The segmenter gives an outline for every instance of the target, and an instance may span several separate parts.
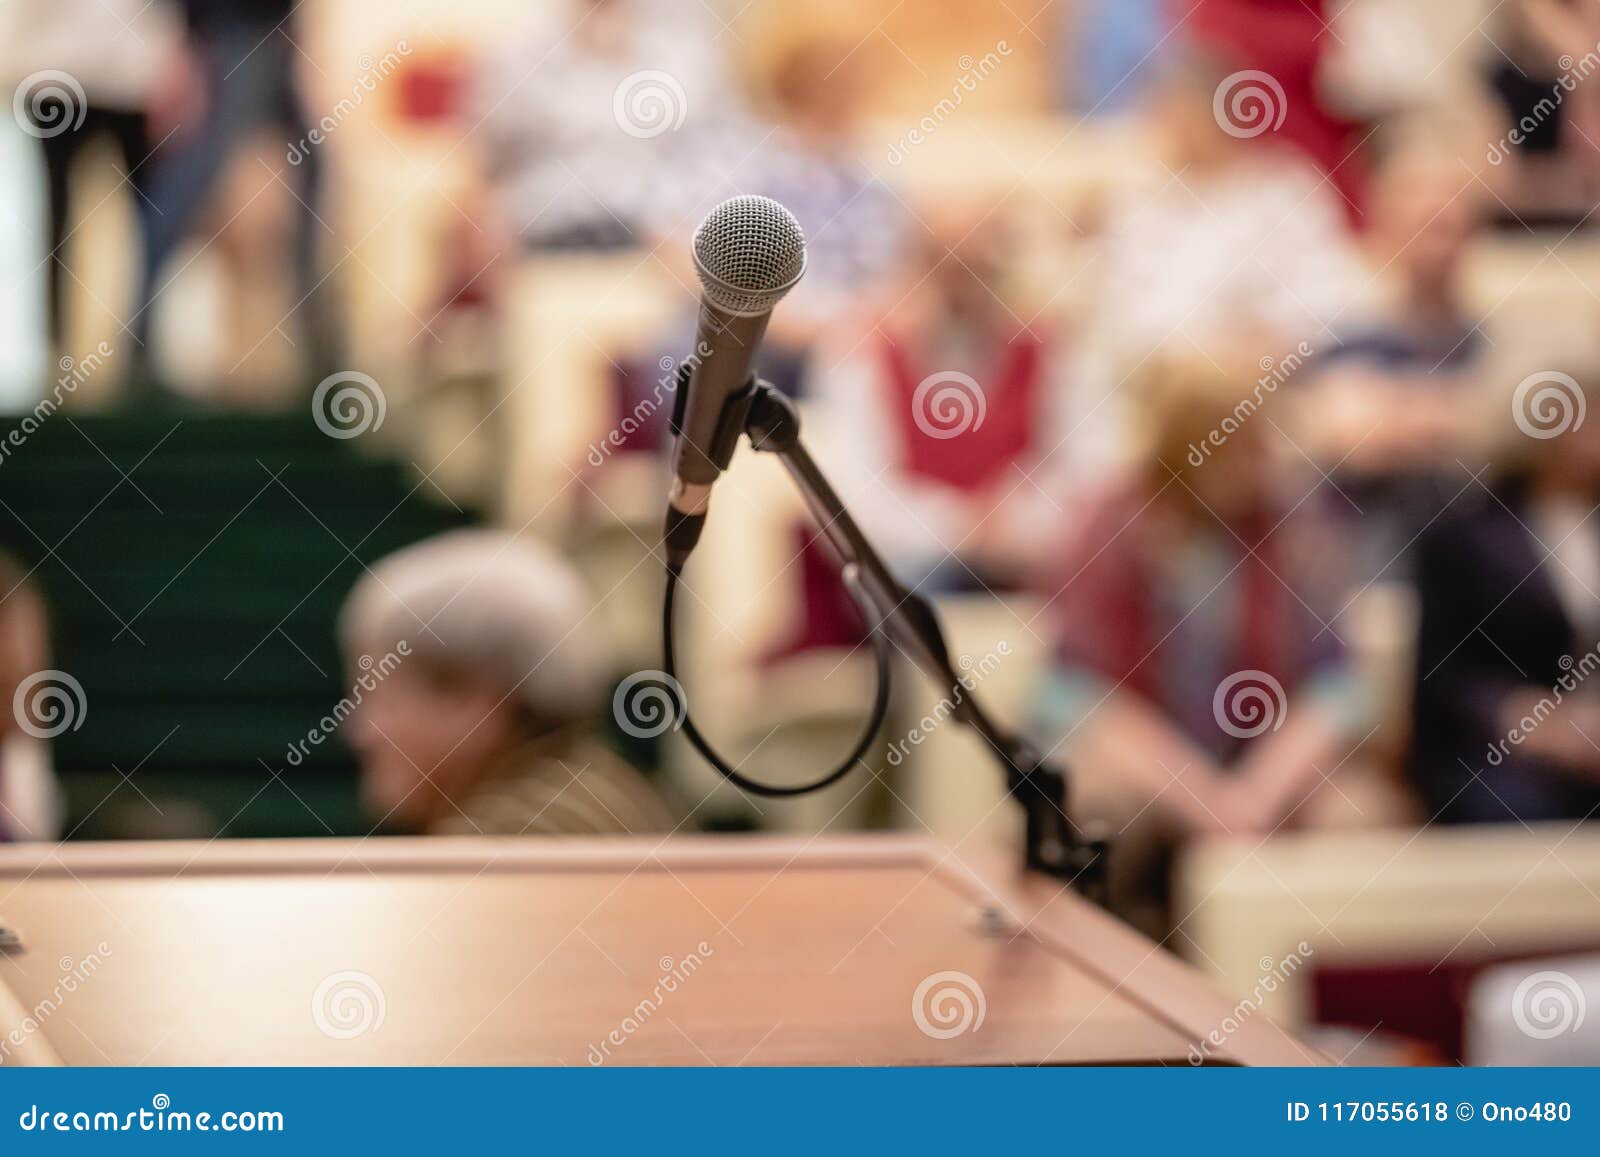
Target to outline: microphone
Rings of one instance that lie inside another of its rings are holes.
[[[774,306],[797,283],[806,266],[805,239],[797,219],[779,203],[763,196],[741,195],[722,202],[705,217],[693,234],[694,264],[702,289],[694,354],[681,372],[672,426],[676,442],[664,537],[668,566],[678,571],[699,539],[712,485],[731,460],[754,391],[751,368]]]

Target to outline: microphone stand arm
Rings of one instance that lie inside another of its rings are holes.
[[[898,582],[853,519],[801,441],[799,416],[792,402],[767,382],[756,380],[741,403],[748,402],[743,428],[754,450],[776,454],[784,464],[841,567],[841,575],[863,609],[871,608],[877,619],[868,626],[894,641],[937,684],[950,692],[954,717],[981,737],[1002,768],[1008,793],[1023,808],[1026,822],[1025,867],[1077,884],[1086,894],[1103,899],[1106,841],[1086,837],[1067,813],[1068,778],[1063,769],[1042,759],[1028,743],[999,726],[980,704],[952,666],[938,618],[928,600]]]

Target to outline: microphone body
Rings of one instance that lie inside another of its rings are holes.
[[[695,267],[702,287],[695,352],[681,371],[672,428],[676,438],[664,538],[668,567],[679,570],[700,536],[713,483],[727,467],[743,429],[753,392],[752,365],[775,304],[798,280],[805,268],[804,236],[796,219],[777,202],[759,196],[738,196],[718,205],[696,229],[693,241]]]
[[[675,485],[669,501],[687,514],[703,511],[706,493],[725,468],[740,430],[729,431],[725,419],[730,404],[750,389],[754,358],[770,318],[770,311],[757,315],[732,315],[705,300],[700,305],[695,349],[687,376],[674,458]]]

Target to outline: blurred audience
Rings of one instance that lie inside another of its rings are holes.
[[[1585,513],[1600,497],[1589,425],[1518,446],[1478,485],[1477,403],[1501,381],[1467,264],[1494,211],[1563,221],[1595,200],[1600,113],[1585,80],[1600,48],[1596,8],[1573,0],[1513,0],[1492,26],[1505,51],[1446,66],[1448,86],[1392,62],[1459,40],[1421,4],[1085,3],[1072,17],[1074,63],[1015,92],[1076,91],[1078,110],[1126,114],[1091,181],[1067,134],[1016,182],[921,171],[922,160],[987,137],[1001,158],[1042,108],[1020,108],[1014,124],[931,76],[931,111],[896,109],[879,89],[886,45],[841,32],[835,13],[794,12],[751,26],[662,0],[569,0],[478,60],[469,109],[438,165],[469,138],[482,159],[417,184],[450,206],[440,238],[367,268],[409,313],[408,332],[454,336],[408,362],[418,376],[473,381],[495,439],[527,437],[501,409],[510,335],[487,257],[507,253],[659,263],[682,284],[681,313],[671,331],[608,336],[599,357],[688,352],[693,292],[686,237],[707,207],[735,192],[761,192],[787,204],[807,231],[808,271],[771,320],[758,369],[807,406],[807,439],[861,523],[905,582],[932,593],[1041,588],[1058,623],[1054,669],[1035,699],[1045,739],[1070,744],[1090,801],[1164,848],[1198,833],[1267,833],[1284,824],[1408,818],[1368,765],[1372,705],[1341,640],[1351,590],[1415,574],[1423,623],[1415,702],[1414,781],[1432,813],[1463,820],[1584,815],[1600,780],[1587,691],[1541,706],[1569,658],[1600,642]],[[348,725],[374,820],[407,831],[659,831],[674,818],[650,784],[587,735],[607,673],[578,583],[558,559],[530,543],[486,533],[439,538],[386,560],[352,593],[341,629],[355,671],[407,644]],[[48,176],[51,333],[60,344],[71,182],[94,140],[115,145],[142,231],[143,286],[129,324],[146,359],[156,305],[205,215],[236,194],[225,177],[262,141],[309,136],[298,73],[316,54],[288,0],[14,3],[0,13],[0,59],[13,85],[54,68],[85,90],[79,110],[58,94],[23,103]],[[293,270],[298,330],[314,365],[332,361],[338,316],[316,302],[324,146],[292,150],[293,239],[267,256]],[[421,155],[444,121],[410,122],[372,101],[369,123],[325,147]],[[880,180],[864,162],[886,140],[873,116],[909,117],[938,144]],[[616,412],[653,451],[667,408],[655,357]],[[1461,78],[1505,114],[1501,143],[1435,131],[1439,116],[1477,114]],[[1268,726],[1227,720],[1218,691],[1243,674],[1265,689]],[[7,807],[25,776],[12,733],[3,752]],[[1531,712],[1541,725],[1491,759],[1492,745]],[[834,591],[833,574],[802,546],[799,570]],[[44,662],[43,643],[14,653],[16,678]],[[36,611],[6,611],[18,648]],[[470,59],[462,44],[439,42],[439,60]],[[387,395],[397,413],[425,393]],[[586,516],[619,518],[606,496]],[[854,619],[826,638],[858,639]],[[38,600],[24,583],[6,606]],[[25,831],[50,830],[39,806]]]
[[[1035,706],[1043,740],[1061,746],[1077,768],[1083,808],[1122,827],[1121,898],[1163,896],[1164,850],[1175,840],[1199,834],[1268,834],[1283,825],[1386,818],[1373,801],[1385,794],[1351,755],[1368,729],[1372,708],[1328,619],[1341,588],[1340,548],[1315,496],[1293,480],[1281,438],[1261,413],[1239,420],[1237,404],[1253,390],[1255,366],[1236,351],[1158,354],[1129,386],[1143,419],[1141,446],[1129,477],[1101,486],[1044,594],[1057,625],[1056,665]]]
[[[1497,407],[1494,416],[1505,437],[1498,469],[1455,503],[1420,538],[1417,581],[1422,613],[1417,651],[1411,774],[1431,819],[1447,822],[1504,822],[1591,818],[1600,810],[1600,682],[1588,682],[1600,664],[1600,528],[1592,518],[1600,502],[1600,423],[1582,416],[1600,401],[1600,360],[1590,359],[1575,377],[1546,372],[1535,374],[1510,407]]]
[[[456,531],[399,551],[372,568],[353,590],[341,615],[341,634],[353,681],[364,690],[344,730],[361,763],[363,799],[375,822],[386,829],[434,834],[586,834],[667,832],[673,826],[671,811],[647,780],[587,734],[602,706],[606,668],[599,633],[588,624],[593,610],[574,571],[546,548],[499,531]]]
[[[0,555],[0,692],[5,706],[0,716],[0,842],[59,838],[63,804],[53,771],[48,741],[38,736],[39,725],[55,722],[53,712],[64,705],[39,699],[41,688],[25,688],[24,681],[47,668],[49,661],[47,616],[44,599],[24,568],[8,556]]]
[[[369,569],[332,622],[284,631],[271,601],[330,579],[291,561],[242,608],[194,594],[227,640],[260,619],[322,683],[239,676],[231,688],[289,685],[272,707],[206,708],[232,771],[173,744],[129,751],[128,712],[188,727],[198,699],[186,667],[146,689],[101,614],[123,600],[69,587],[52,611],[108,702],[54,753],[86,786],[135,761],[165,820],[94,820],[108,833],[349,831],[345,754],[296,762],[290,815],[217,822],[260,791],[254,730],[331,693],[319,650],[337,628],[352,690],[314,733],[349,741],[371,831],[502,835],[668,833],[683,813],[599,737],[612,665],[602,634],[645,667],[659,651],[657,536],[675,360],[691,354],[696,291],[688,236],[708,208],[739,192],[784,202],[807,234],[807,272],[773,315],[755,366],[803,407],[807,446],[905,584],[948,600],[953,643],[1005,630],[1020,658],[981,693],[998,719],[1031,714],[1032,739],[1072,768],[1075,819],[1109,824],[1112,907],[1158,937],[1175,931],[1171,867],[1189,849],[1187,887],[1237,851],[1268,873],[1266,841],[1295,828],[1384,825],[1404,852],[1421,822],[1520,825],[1600,815],[1600,426],[1600,355],[1563,346],[1595,330],[1586,308],[1600,255],[1588,224],[1600,192],[1600,2],[1585,0],[1085,0],[1042,14],[956,2],[936,21],[869,5],[587,0],[416,14],[270,0],[11,0],[0,8],[0,70],[15,99],[0,158],[12,212],[0,225],[0,408],[15,410],[0,485],[14,521],[90,549],[55,500],[84,478],[143,490],[90,496],[114,520],[192,473],[223,502],[303,468],[322,499],[289,478],[248,500],[341,540],[368,509],[398,542],[477,515],[423,510],[405,531],[387,495],[410,488],[554,528],[603,580],[599,606],[553,549],[499,529],[453,533],[400,550]],[[696,565],[720,580],[680,621],[686,652],[716,635],[707,717],[828,761],[864,670],[843,670],[839,706],[813,668],[763,669],[797,650],[858,647],[866,630],[810,524],[742,462],[724,510]],[[142,414],[76,417],[109,399],[68,336],[116,322],[135,338],[133,380],[203,384],[244,301],[273,306],[289,280],[294,306],[255,369],[281,404],[309,370],[339,367],[373,387],[359,431],[280,417],[219,419],[218,443],[264,475],[241,482]],[[0,693],[14,702],[0,733],[0,840],[54,838],[63,827],[50,743],[20,720],[18,692],[50,663],[43,597],[21,567],[0,557]],[[942,775],[972,753],[922,729],[898,804],[761,815],[760,827],[927,824],[960,843],[992,822]],[[1431,1018],[1394,960],[1459,989],[1450,968],[1489,949],[1439,922],[1398,935],[1341,901],[1379,975],[1369,1027]],[[101,302],[106,228],[80,190],[108,188],[106,157],[133,213],[141,280],[132,312]],[[156,515],[187,561],[253,567],[258,548],[172,510]],[[140,621],[140,587],[173,585],[144,534],[111,544]],[[1306,870],[1355,901],[1375,877],[1342,839]],[[208,313],[207,268],[218,259],[248,285]],[[662,770],[687,788],[704,769],[668,736]],[[1317,965],[1317,1002],[1350,981],[1343,960]],[[1406,860],[1396,905],[1432,898]],[[327,94],[314,144],[302,80]],[[894,704],[917,716],[933,699],[913,681]],[[1445,966],[1415,959],[1444,927]]]

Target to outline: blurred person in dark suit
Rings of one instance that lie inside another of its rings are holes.
[[[0,692],[4,705],[0,720],[0,841],[55,839],[60,833],[62,802],[52,768],[48,740],[38,733],[55,721],[49,713],[66,707],[65,701],[41,701],[38,694],[50,695],[50,688],[24,686],[31,679],[37,679],[49,662],[47,614],[43,598],[23,567],[11,558],[0,553]]]
[[[380,561],[356,584],[341,615],[341,633],[355,691],[345,734],[361,761],[363,799],[376,820],[389,829],[434,834],[608,834],[664,832],[673,827],[671,812],[646,779],[588,734],[601,709],[607,668],[597,633],[588,626],[592,608],[574,571],[541,545],[493,530],[456,531],[408,547]]]
[[[1589,411],[1600,402],[1600,361],[1588,359],[1574,375],[1547,369],[1522,378],[1510,407],[1496,407],[1493,418],[1504,440],[1499,469],[1425,531],[1418,549],[1417,587],[1422,611],[1414,686],[1411,773],[1432,818],[1446,822],[1502,822],[1589,818],[1600,812],[1600,523],[1600,424]]]
[[[1342,587],[1340,550],[1313,487],[1292,472],[1293,455],[1264,415],[1238,409],[1253,387],[1255,363],[1236,351],[1157,354],[1130,386],[1146,423],[1132,470],[1095,493],[1043,591],[1056,626],[1056,662],[1036,701],[1037,728],[1046,746],[1061,745],[1077,768],[1083,809],[1135,834],[1121,867],[1112,869],[1124,902],[1164,901],[1166,854],[1182,839],[1204,834],[1267,834],[1287,823],[1379,822],[1393,795],[1352,755],[1369,728],[1373,705],[1329,619]]]

